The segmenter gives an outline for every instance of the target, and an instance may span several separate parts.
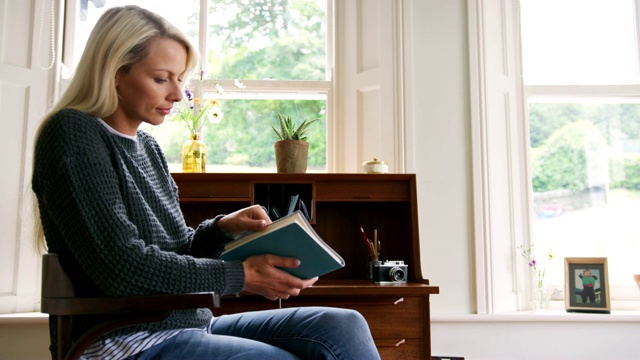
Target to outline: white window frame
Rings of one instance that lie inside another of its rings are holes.
[[[470,69],[473,189],[474,195],[476,282],[476,301],[478,314],[491,314],[525,310],[533,287],[523,259],[518,250],[518,246],[531,243],[531,194],[528,114],[526,110],[529,97],[542,96],[600,98],[604,97],[640,99],[640,85],[601,86],[581,85],[570,86],[524,85],[521,78],[522,70],[519,31],[519,0],[473,0],[468,2]],[[638,291],[634,285],[612,287],[612,310],[637,309],[640,305],[639,301],[630,301],[626,294],[634,294]],[[635,0],[637,29],[640,35],[640,0]],[[564,309],[564,302],[551,307]],[[504,154],[497,154],[498,150],[504,150]]]
[[[470,79],[473,198],[476,279],[476,313],[487,314],[515,311],[524,307],[521,294],[526,287],[520,280],[525,276],[518,273],[516,248],[529,237],[528,222],[522,221],[528,217],[528,194],[526,152],[528,143],[523,133],[522,91],[516,74],[521,73],[516,51],[517,40],[513,30],[516,11],[513,0],[475,0],[468,3]]]
[[[616,101],[633,98],[634,102],[640,101],[640,84],[622,85],[527,85],[523,84],[523,104],[526,106],[530,98],[553,98],[594,99],[605,100],[608,98]],[[611,306],[612,310],[636,310],[640,307],[640,303],[635,296],[638,290],[636,285],[628,285],[610,284],[610,292]],[[635,10],[636,54],[638,58],[637,66],[640,66],[640,0],[633,0]],[[524,112],[526,128],[528,129],[528,112]],[[609,268],[616,265],[610,262]],[[527,165],[530,159],[527,156]],[[564,259],[556,259],[561,262]]]

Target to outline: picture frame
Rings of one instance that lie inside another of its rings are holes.
[[[565,257],[565,306],[567,312],[610,313],[611,309],[608,276],[607,261],[607,257]]]

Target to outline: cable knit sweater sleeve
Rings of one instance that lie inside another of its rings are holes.
[[[244,273],[240,262],[225,262],[215,259],[228,239],[217,229],[216,218],[205,222],[195,230],[186,226],[178,201],[178,188],[169,173],[165,158],[156,142],[146,133],[139,131],[136,141],[109,132],[98,120],[78,111],[67,109],[56,114],[43,129],[37,142],[32,185],[38,199],[42,222],[49,251],[60,254],[62,262],[72,269],[74,285],[113,296],[126,296],[143,294],[215,291],[223,294],[240,292],[244,284]]]

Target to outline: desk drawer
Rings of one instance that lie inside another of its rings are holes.
[[[423,360],[425,359],[423,347],[424,349],[423,339],[403,339],[399,340],[395,339],[374,339],[378,350],[382,360]]]
[[[424,297],[346,297],[339,296],[337,297],[317,297],[313,298],[299,297],[282,300],[282,307],[313,306],[326,306],[344,308],[356,310],[364,316],[368,323],[377,348],[383,360],[404,359],[413,360],[424,359],[425,345],[425,318]],[[261,310],[277,308],[278,302],[273,302],[254,296],[249,297],[231,298],[223,298],[222,307],[214,310],[216,316],[247,311]]]
[[[420,298],[384,298],[380,299],[370,299],[349,307],[361,313],[365,318],[369,324],[374,339],[379,338],[422,338],[424,335],[424,312],[421,304],[422,302]]]
[[[360,182],[341,183],[337,182],[320,182],[316,183],[316,201],[368,201],[372,200],[379,201],[408,201],[410,197],[410,191],[407,183],[395,182],[371,182],[364,181]]]
[[[419,297],[406,297],[402,298],[384,297],[362,298],[363,297],[327,298],[320,299],[306,299],[298,298],[291,300],[283,301],[283,307],[302,306],[326,306],[352,309],[361,313],[367,321],[371,330],[374,339],[398,339],[415,338],[419,339],[424,337],[425,316],[423,298]]]

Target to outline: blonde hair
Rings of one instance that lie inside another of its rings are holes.
[[[45,116],[36,133],[35,144],[42,128],[55,113],[66,108],[73,108],[94,117],[104,118],[114,113],[118,105],[118,96],[115,84],[116,74],[120,71],[127,71],[134,65],[148,56],[151,40],[161,38],[172,39],[183,45],[187,52],[185,72],[182,76],[187,78],[196,66],[198,56],[196,50],[182,32],[162,17],[148,10],[132,5],[110,8],[99,18],[88,39],[87,44],[67,89],[49,113]],[[38,208],[37,199],[33,195],[35,219],[35,246],[39,253],[46,248]]]

